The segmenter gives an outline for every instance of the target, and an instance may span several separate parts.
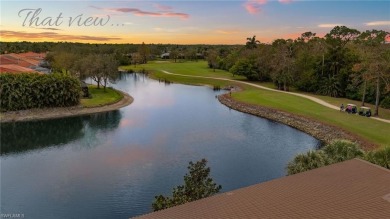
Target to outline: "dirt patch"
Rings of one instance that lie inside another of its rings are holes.
[[[366,140],[347,131],[341,128],[301,116],[286,112],[278,110],[257,105],[248,104],[232,99],[229,94],[226,94],[218,96],[218,100],[223,104],[230,108],[234,109],[238,111],[250,114],[261,117],[290,126],[306,133],[326,143],[329,143],[337,139],[344,139],[356,142],[361,145],[362,148],[366,150],[371,150],[377,148],[377,145],[371,143]]]
[[[67,107],[49,108],[37,109],[33,109],[1,113],[1,117],[0,122],[2,123],[11,122],[28,121],[50,119],[57,118],[68,117],[98,113],[111,111],[116,110],[131,104],[134,100],[129,94],[119,91],[123,94],[123,98],[119,101],[115,103],[98,107],[89,108],[85,108],[81,106]]]

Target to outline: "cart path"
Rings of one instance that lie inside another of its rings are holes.
[[[244,84],[254,87],[270,91],[283,93],[286,94],[302,97],[310,100],[326,107],[336,110],[340,110],[340,108],[322,100],[318,98],[303,94],[296,93],[292,92],[288,92],[274,89],[259,85],[248,82],[241,81],[230,79],[214,77],[203,76],[199,76],[185,75],[173,73],[169,72],[165,70],[161,70],[163,73],[173,75],[181,76],[186,77],[203,78],[220,80],[227,81]],[[373,119],[387,123],[390,123],[390,120],[374,117],[368,117],[372,119]]]

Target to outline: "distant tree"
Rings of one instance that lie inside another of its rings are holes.
[[[101,55],[100,57],[101,67],[100,71],[102,76],[102,84],[104,88],[105,91],[106,89],[108,81],[109,82],[114,83],[117,79],[119,77],[119,73],[118,69],[119,65],[118,66],[118,61],[116,61],[113,55]]]
[[[374,115],[379,115],[380,92],[381,84],[384,84],[387,90],[390,91],[390,48],[384,44],[385,38],[388,33],[384,31],[373,30],[369,31],[367,30],[360,35],[359,48],[360,55],[362,60],[359,64],[359,68],[362,72],[362,76],[364,88],[362,102],[364,105],[364,101],[367,84],[368,82],[373,81],[375,84],[376,89],[375,106],[375,110]]]
[[[218,66],[218,52],[214,50],[209,50],[211,51],[208,51],[207,59],[209,68],[212,68],[215,73],[215,70]]]
[[[170,59],[173,59],[176,64],[178,57],[179,59],[179,52],[177,48],[173,48],[170,52],[169,55]]]
[[[244,46],[248,49],[253,49],[257,48],[257,45],[261,43],[260,42],[259,40],[256,40],[256,36],[255,35],[252,37],[248,37],[247,39],[246,46]]]
[[[233,78],[236,75],[241,75],[247,77],[247,79],[252,80],[256,80],[260,79],[258,77],[257,67],[253,60],[252,61],[248,59],[239,59],[231,68],[229,71],[233,74]]]
[[[172,197],[166,197],[162,195],[156,196],[154,201],[152,204],[154,211],[156,211],[168,208],[179,205],[211,196],[219,192],[222,187],[213,182],[212,178],[210,178],[210,168],[206,167],[207,163],[207,160],[203,159],[195,163],[190,162],[188,168],[189,173],[184,176],[184,185],[178,186],[173,189]]]
[[[287,91],[289,90],[289,86],[293,83],[293,76],[294,58],[293,54],[294,42],[291,40],[277,39],[271,44],[274,48],[274,54],[272,62],[273,70],[271,77],[276,84],[278,85],[278,89],[282,90]]]
[[[146,64],[149,59],[150,54],[150,50],[149,46],[145,45],[144,41],[138,48],[138,52],[140,56],[141,64]]]

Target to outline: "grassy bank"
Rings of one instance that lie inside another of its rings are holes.
[[[105,92],[103,88],[98,89],[96,85],[90,85],[89,87],[89,91],[92,97],[92,98],[88,99],[88,98],[80,100],[82,106],[87,108],[96,107],[107,105],[115,103],[119,101],[123,98],[123,95],[119,92],[111,88],[106,88]]]
[[[314,102],[304,98],[286,94],[255,88],[248,85],[239,85],[245,90],[233,94],[234,99],[248,103],[260,105],[297,114],[328,124],[337,126],[379,146],[390,145],[390,124],[355,115],[350,115],[345,113],[330,109]],[[165,79],[174,82],[188,84],[206,84],[224,86],[230,84],[234,84],[234,82],[229,82],[210,79],[185,77],[181,76],[164,74],[161,70],[179,74],[197,76],[216,77],[232,79],[245,80],[241,77],[233,77],[229,72],[218,70],[215,72],[207,67],[207,62],[198,62],[179,63],[161,62],[156,62],[139,66],[135,69],[134,66],[127,66],[122,68],[126,69],[140,70],[144,69],[152,73],[152,78]],[[336,101],[329,97],[331,104],[338,103],[339,100]],[[343,100],[345,105],[349,100]],[[323,99],[329,99],[327,97]]]

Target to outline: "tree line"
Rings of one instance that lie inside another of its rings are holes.
[[[276,39],[270,44],[259,43],[255,36],[247,38],[245,46],[229,50],[223,49],[209,51],[207,58],[208,64],[210,68],[230,71],[234,75],[244,75],[248,80],[259,81],[272,81],[279,90],[289,91],[292,86],[301,91],[310,92],[335,97],[344,97],[356,100],[361,100],[363,106],[367,102],[376,104],[375,115],[378,115],[378,107],[381,102],[383,107],[390,108],[390,44],[385,41],[388,32],[381,30],[368,30],[363,32],[343,26],[336,26],[322,38],[311,32],[306,32],[296,39]]]

